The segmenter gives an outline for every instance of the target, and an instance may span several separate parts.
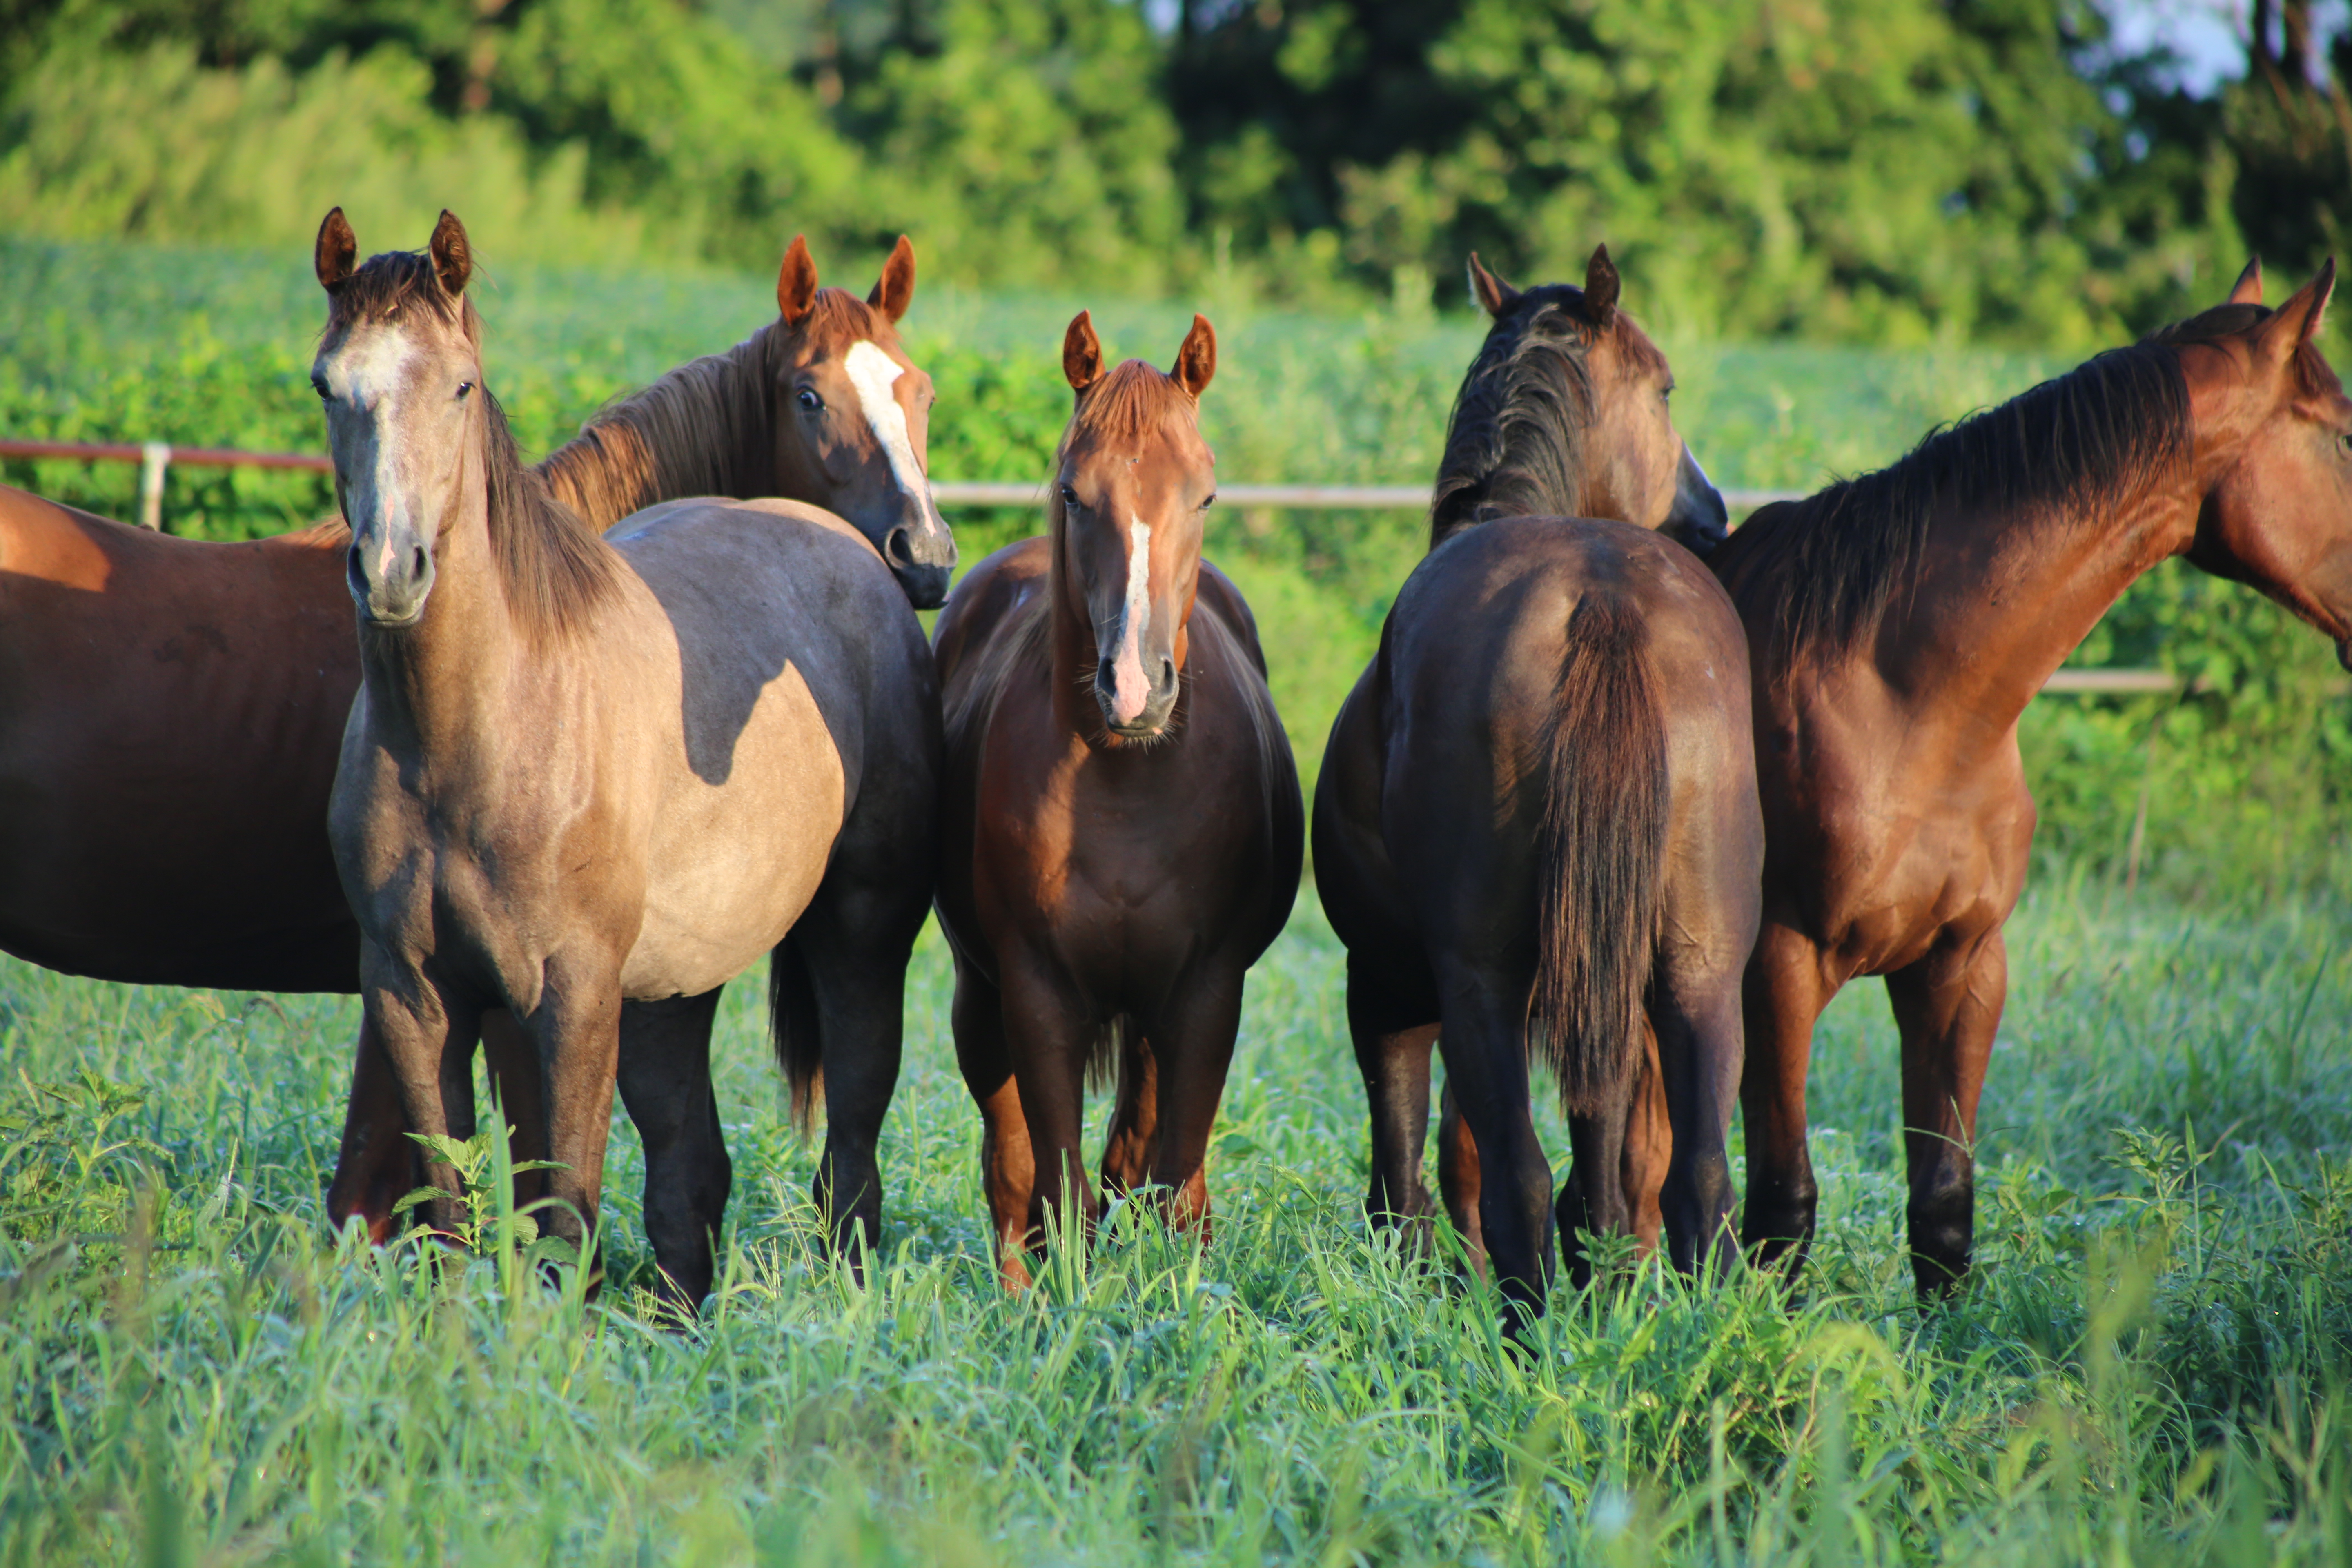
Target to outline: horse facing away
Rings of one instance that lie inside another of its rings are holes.
[[[1440,1137],[1447,1207],[1478,1262],[1490,1254],[1516,1316],[1541,1310],[1552,1280],[1552,1173],[1530,1120],[1530,1055],[1542,1053],[1570,1117],[1574,1164],[1556,1217],[1573,1269],[1586,1273],[1572,1234],[1655,1230],[1659,1200],[1678,1265],[1729,1258],[1727,1131],[1741,1056],[1738,981],[1755,933],[1761,847],[1750,747],[1744,637],[1728,601],[1696,557],[1652,531],[1720,539],[1724,510],[1672,426],[1667,362],[1617,304],[1619,281],[1603,248],[1595,252],[1584,284],[1515,290],[1471,261],[1473,289],[1495,321],[1455,405],[1432,512],[1432,549],[1396,598],[1376,657],[1337,717],[1314,803],[1317,886],[1348,954],[1348,1017],[1372,1111],[1372,1175],[1367,1207],[1375,1223],[1424,1225],[1433,1208],[1420,1175],[1433,1043],[1448,1067],[1448,1126]],[[1627,1162],[1646,1073],[1661,1080],[1675,1135],[1670,1167]]]
[[[1748,1054],[1743,1088],[1748,1172],[1743,1243],[1798,1265],[1814,1232],[1818,1196],[1806,1144],[1805,1082],[1814,1022],[1833,994],[1856,975],[1883,974],[1900,1033],[1910,1242],[1917,1288],[1925,1295],[1954,1289],[1969,1266],[1977,1107],[2007,989],[2003,926],[2022,889],[2034,819],[2015,730],[2028,701],[2133,580],[2169,556],[2260,589],[2332,637],[2352,665],[2352,403],[2313,343],[2335,282],[2334,261],[2274,313],[2262,308],[2259,266],[2251,264],[2226,302],[1935,435],[1891,468],[1756,513],[1711,560],[1745,620],[1753,651],[1755,735],[1768,842],[1763,928],[1744,983]]]
[[[1081,1176],[1082,1089],[1088,1069],[1118,1054],[1118,1105],[1103,1161],[1103,1183],[1114,1194],[1149,1182],[1163,1189],[1176,1223],[1207,1228],[1205,1153],[1238,1028],[1244,973],[1285,924],[1297,890],[1305,833],[1297,773],[1268,689],[1255,623],[1238,591],[1200,555],[1214,459],[1197,430],[1197,399],[1215,370],[1213,331],[1197,315],[1170,374],[1134,360],[1108,370],[1089,315],[1082,311],[1066,331],[1063,363],[1076,405],[1059,448],[1046,534],[997,551],[957,586],[935,629],[948,745],[938,910],[956,961],[953,1029],[961,1068],[983,1117],[982,1174],[1001,1279],[1016,1289],[1030,1280],[1025,1254],[1044,1242],[1047,1216],[1072,1203],[1091,1225],[1097,1201]]]
[[[874,1146],[897,1074],[905,963],[924,915],[935,851],[939,701],[928,648],[907,601],[873,546],[841,520],[793,503],[677,503],[636,516],[601,540],[523,467],[481,381],[479,321],[464,292],[472,265],[462,226],[445,213],[426,253],[381,255],[355,270],[356,244],[338,208],[321,227],[316,263],[331,308],[316,365],[345,516],[363,679],[346,730],[328,826],[361,931],[364,1010],[395,1079],[406,1126],[425,1134],[450,1131],[447,1078],[488,1009],[509,1010],[532,1039],[542,1068],[553,1234],[578,1240],[595,1215],[615,1077],[647,1150],[646,1220],[667,1296],[688,1306],[707,1292],[730,1173],[708,1076],[708,1040],[720,986],[772,949],[778,1047],[803,1110],[822,1073],[831,1112],[818,1192],[853,1262],[878,1240],[879,1192]],[[428,1161],[427,1222],[446,1228],[457,1201],[453,1170]]]

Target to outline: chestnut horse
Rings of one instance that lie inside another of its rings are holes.
[[[1244,973],[1286,923],[1301,870],[1303,816],[1296,769],[1269,693],[1254,619],[1232,583],[1201,558],[1205,511],[1214,496],[1213,456],[1197,430],[1197,398],[1214,373],[1214,333],[1197,315],[1169,374],[1135,360],[1108,370],[1088,314],[1081,312],[1066,333],[1064,365],[1076,405],[1058,450],[1046,534],[997,551],[960,583],[936,626],[948,748],[938,910],[956,961],[953,1025],[960,1066],[983,1116],[982,1175],[1001,1279],[1016,1289],[1030,1279],[1024,1254],[1043,1242],[1046,1216],[1071,1204],[1090,1221],[1097,1203],[1079,1173],[1083,1086],[1089,1070],[1119,1055],[1118,1105],[1103,1163],[1104,1184],[1115,1194],[1149,1182],[1165,1189],[1174,1221],[1206,1228],[1205,1153],[1238,1027]]]
[[[667,1295],[689,1305],[708,1291],[730,1173],[709,1078],[708,1038],[721,985],[772,950],[778,1047],[803,1108],[821,1072],[832,1111],[818,1189],[853,1259],[877,1241],[880,1187],[874,1150],[898,1064],[904,967],[925,912],[936,850],[938,689],[918,621],[875,547],[838,518],[793,503],[677,502],[635,516],[602,540],[519,462],[502,415],[481,384],[479,321],[464,292],[472,267],[463,227],[445,212],[427,253],[381,255],[354,270],[356,245],[339,208],[322,224],[315,260],[331,308],[312,376],[324,400],[339,500],[353,531],[349,558],[362,668],[328,816],[337,865],[361,930],[363,1010],[394,1074],[406,1126],[426,1135],[451,1131],[449,1069],[462,1067],[485,1011],[507,1009],[533,1040],[543,1070],[552,1234],[578,1240],[595,1215],[615,1076],[646,1147],[646,1219]],[[458,1200],[452,1169],[428,1160],[427,1222],[446,1228]]]
[[[1531,1123],[1530,1056],[1550,1066],[1570,1122],[1574,1163],[1556,1220],[1572,1270],[1587,1274],[1573,1232],[1625,1233],[1659,1198],[1677,1265],[1730,1258],[1727,1133],[1742,1054],[1738,982],[1756,931],[1762,844],[1751,758],[1744,637],[1729,602],[1697,557],[1652,530],[1720,539],[1724,510],[1672,426],[1667,362],[1618,304],[1619,280],[1603,247],[1594,253],[1584,285],[1515,290],[1471,261],[1474,291],[1495,320],[1453,412],[1432,518],[1432,551],[1399,592],[1373,660],[1336,718],[1314,802],[1317,886],[1348,954],[1348,1017],[1371,1108],[1373,1222],[1424,1225],[1432,1207],[1420,1175],[1433,1042],[1444,1053],[1449,1106],[1442,1166],[1449,1211],[1481,1266],[1489,1253],[1517,1319],[1542,1309],[1552,1280],[1553,1173]],[[1662,1081],[1674,1135],[1664,1172],[1626,1170],[1628,1122],[1641,1106],[1645,1059]]]
[[[1813,1024],[1832,995],[1853,977],[1883,974],[1900,1034],[1910,1246],[1920,1292],[1951,1289],[1969,1267],[1976,1110],[2007,988],[2003,925],[2021,892],[2034,819],[2015,729],[2024,707],[2130,583],[2168,557],[2256,586],[2331,637],[2352,663],[2352,403],[2313,343],[2335,281],[2334,262],[2274,313],[2260,307],[2260,269],[2251,265],[2228,301],[1934,435],[1894,467],[1756,513],[1711,560],[1741,612],[1752,647],[1756,742],[1768,840],[1764,925],[1746,979],[1746,1246],[1800,1263],[1816,1226],[1817,1191],[1806,1147],[1805,1083]]]

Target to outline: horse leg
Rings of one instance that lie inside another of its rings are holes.
[[[691,1316],[709,1293],[715,1278],[715,1248],[731,1184],[731,1164],[725,1146],[709,1068],[710,1034],[721,992],[722,987],[694,996],[623,1004],[617,1075],[619,1091],[645,1147],[644,1216],[659,1272],[656,1296],[682,1316]]]
[[[533,1041],[510,1011],[502,1007],[485,1010],[480,1022],[481,1044],[500,1115],[510,1128],[509,1154],[516,1165],[546,1159],[547,1131],[541,1068]],[[514,1178],[514,1201],[519,1210],[539,1201],[548,1190],[545,1171],[522,1172]]]
[[[991,1216],[991,1238],[1002,1284],[1010,1290],[1024,1289],[1032,1282],[1025,1260],[1025,1241],[1035,1173],[1028,1130],[1005,1039],[1003,1000],[998,989],[959,955],[951,1026],[960,1068],[982,1114],[981,1182]]]
[[[1743,1043],[1741,980],[1748,942],[1722,942],[1712,954],[1704,945],[1676,946],[1665,958],[1651,994],[1655,1073],[1663,1087],[1670,1155],[1666,1160],[1661,1207],[1671,1262],[1680,1272],[1723,1272],[1737,1256],[1731,1220],[1734,1201],[1727,1146],[1728,1131],[1741,1086]]]
[[[1209,1235],[1212,1208],[1205,1184],[1205,1160],[1238,1032],[1245,963],[1230,963],[1180,980],[1152,1022],[1150,1034],[1160,1068],[1160,1139],[1153,1168],[1154,1183],[1164,1190],[1171,1222],[1179,1227]]]
[[[541,1211],[541,1230],[580,1248],[583,1267],[592,1266],[587,1247],[598,1219],[603,1171],[618,1069],[621,1000],[617,963],[598,957],[592,959],[560,957],[548,963],[541,1004],[525,1022],[538,1046],[547,1093],[550,1159],[559,1166],[549,1173],[548,1204]]]
[[[1528,983],[1524,975],[1508,976],[1463,968],[1442,977],[1444,1004],[1441,1039],[1450,1091],[1475,1144],[1479,1171],[1495,1173],[1496,1181],[1481,1183],[1477,1209],[1481,1234],[1516,1323],[1541,1313],[1554,1279],[1552,1172],[1534,1130],[1524,1031]]]
[[[1624,1142],[1639,1077],[1638,1056],[1615,1083],[1606,1087],[1595,1110],[1569,1118],[1572,1154],[1568,1178],[1559,1192],[1555,1215],[1561,1256],[1576,1289],[1588,1289],[1594,1281],[1594,1268],[1580,1237],[1622,1237],[1633,1233],[1633,1208],[1622,1182],[1625,1161]]]
[[[1028,1250],[1042,1251],[1047,1238],[1048,1216],[1074,1218],[1082,1235],[1062,1238],[1065,1245],[1084,1245],[1097,1215],[1097,1195],[1085,1175],[1081,1147],[1085,1067],[1101,1022],[1087,1016],[1085,1005],[1046,966],[1024,952],[1005,952],[1001,972],[1003,1032],[1028,1131],[1033,1164],[1033,1184],[1024,1229]]]
[[[1115,1109],[1107,1137],[1101,1169],[1103,1197],[1113,1202],[1149,1181],[1159,1140],[1159,1077],[1156,1055],[1138,1023],[1130,1018],[1122,1026]]]
[[[1486,1278],[1488,1260],[1479,1216],[1483,1190],[1477,1148],[1464,1120],[1450,1077],[1442,1097],[1438,1139],[1440,1189],[1447,1215],[1463,1241],[1470,1271],[1479,1279]]]
[[[339,1231],[355,1218],[362,1224],[373,1245],[381,1246],[389,1240],[395,1224],[394,1205],[401,1196],[423,1184],[418,1146],[406,1136],[409,1127],[394,1070],[369,1014],[364,1013],[357,1039],[346,1121],[326,1202],[330,1220]]]
[[[478,1026],[478,1014],[459,1006],[423,973],[399,965],[374,942],[363,942],[362,951],[362,1022],[359,1067],[346,1126],[366,1115],[384,1136],[363,1148],[384,1150],[384,1165],[397,1171],[400,1162],[390,1155],[392,1139],[409,1143],[406,1133],[450,1137],[456,1125],[444,1098],[451,1058],[467,1063]],[[418,1218],[432,1229],[453,1234],[461,1218],[457,1173],[450,1163],[418,1148],[415,1157],[419,1186],[438,1187],[443,1194],[423,1205]],[[396,1124],[375,1110],[362,1110],[363,1094],[374,1104],[379,1084],[369,1042],[373,1041],[399,1108]],[[470,1121],[470,1103],[457,1109]]]
[[[1438,1026],[1398,1004],[1388,988],[1351,954],[1347,979],[1347,1001],[1350,1033],[1370,1109],[1371,1167],[1366,1210],[1374,1226],[1404,1225],[1423,1242],[1433,1206],[1423,1183],[1422,1170],[1428,1120],[1431,1058]]]
[[[1655,1251],[1662,1226],[1661,1194],[1674,1146],[1659,1060],[1656,1031],[1645,1014],[1643,1024],[1643,1048],[1630,1092],[1621,1160],[1621,1184],[1630,1205],[1632,1231],[1644,1258]]]
[[[1885,976],[1889,996],[1902,1038],[1903,1100],[1909,1199],[1907,1216],[1916,1288],[1923,1297],[1948,1294],[1958,1287],[1969,1266],[1973,1222],[1973,1142],[1979,1100],[2005,997],[2007,973],[2004,933],[1997,925],[1972,943],[1939,945],[1918,963]]]
[[[1746,1061],[1740,1088],[1748,1171],[1740,1245],[1762,1266],[1785,1260],[1790,1277],[1801,1268],[1815,1231],[1819,1195],[1807,1145],[1806,1081],[1813,1027],[1838,986],[1825,975],[1821,951],[1809,938],[1787,925],[1767,924],[1760,933],[1742,982]]]

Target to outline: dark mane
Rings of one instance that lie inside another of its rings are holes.
[[[556,499],[540,474],[523,464],[503,409],[485,384],[480,388],[488,532],[503,598],[528,644],[543,647],[583,626],[588,616],[615,595],[623,568],[619,558],[575,511]],[[395,252],[374,257],[331,293],[328,330],[393,320],[408,308],[428,310],[441,322],[457,325],[476,345],[481,340],[480,321],[469,299],[447,295],[425,253]]]
[[[574,438],[536,465],[556,496],[601,529],[656,501],[695,495],[749,497],[776,494],[774,403],[786,345],[796,336],[815,334],[844,343],[868,339],[886,348],[897,344],[897,331],[887,317],[845,289],[818,289],[809,314],[793,327],[774,321],[728,351],[691,361],[593,416]]]
[[[1592,395],[1587,357],[1601,331],[1587,313],[1582,289],[1570,285],[1550,285],[1527,290],[1518,303],[1491,327],[1454,402],[1432,504],[1429,536],[1432,549],[1464,528],[1503,516],[1575,515],[1580,506],[1583,434],[1592,416]],[[1638,331],[1624,331],[1624,345],[1662,363],[1662,357]]]
[[[2191,432],[2186,382],[2171,342],[2158,335],[2133,346],[2110,351],[2000,405],[1931,432],[1908,455],[1886,468],[1838,482],[1803,501],[1767,509],[1735,531],[1708,563],[1728,585],[1751,574],[1769,574],[1780,604],[1773,646],[1754,652],[1780,661],[1844,649],[1870,632],[1917,574],[1931,522],[1944,510],[1980,513],[2041,506],[2061,511],[2076,526],[2092,521],[2120,497],[2188,460]]]

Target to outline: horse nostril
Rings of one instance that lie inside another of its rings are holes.
[[[908,530],[902,525],[893,529],[886,535],[883,551],[886,560],[895,567],[909,567],[916,564],[912,557]]]
[[[1114,689],[1116,686],[1116,677],[1114,662],[1111,658],[1104,658],[1099,661],[1096,674],[1097,684],[1106,690]]]
[[[425,550],[421,545],[415,548],[413,552],[412,572],[415,578],[421,579],[427,569],[428,562]]]
[[[1176,679],[1176,669],[1171,657],[1163,656],[1160,661],[1159,684],[1163,689],[1174,686]]]

